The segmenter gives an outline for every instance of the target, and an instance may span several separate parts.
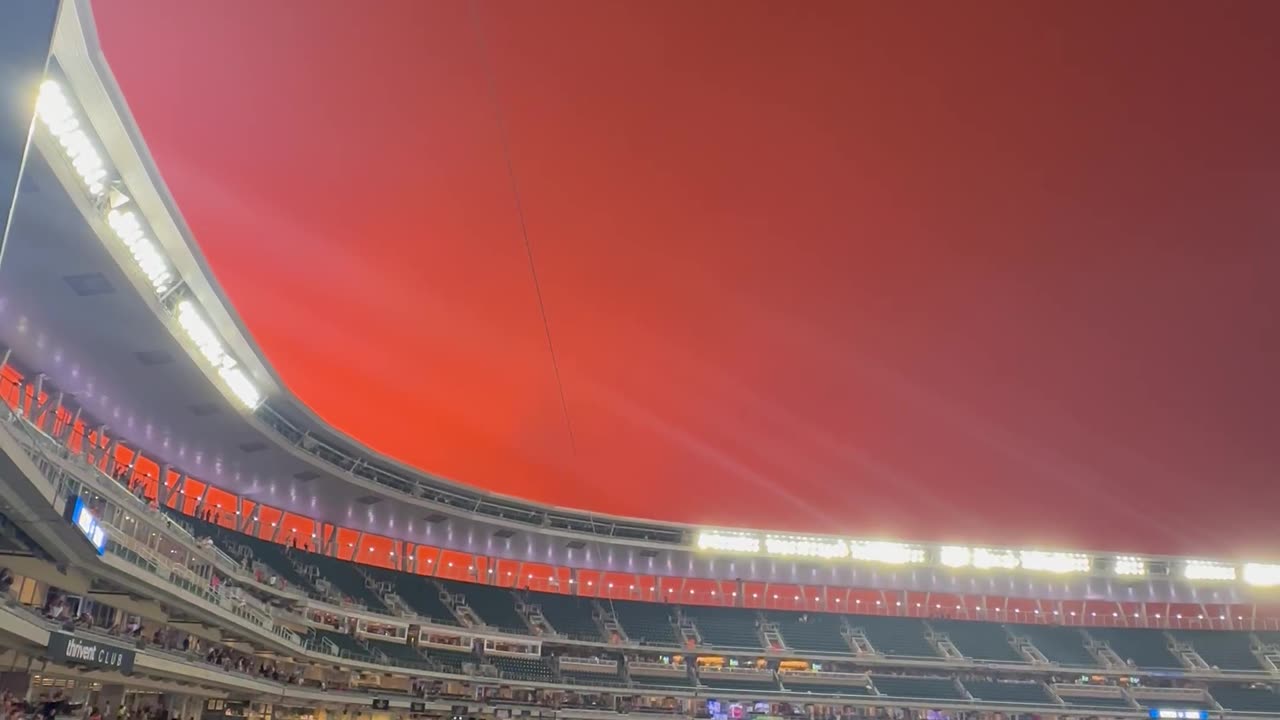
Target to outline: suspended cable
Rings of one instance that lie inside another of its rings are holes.
[[[536,301],[543,327],[570,447],[572,455],[576,455],[576,440],[566,397],[557,355],[549,322],[536,264],[529,237],[517,178],[515,173],[505,115],[497,89],[496,74],[488,52],[488,47],[481,24],[478,0],[473,0],[470,4],[471,18],[478,48],[485,71],[505,162],[526,257],[535,292]]]

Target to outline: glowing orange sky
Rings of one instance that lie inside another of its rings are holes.
[[[1195,552],[1270,548],[1280,492],[1278,270],[1280,266],[1280,3],[968,3],[588,1],[519,2],[119,0],[95,6],[105,51],[162,171],[221,282],[287,384],[333,424],[412,464],[487,489],[567,506],[662,519],[928,538]],[[523,244],[494,98],[509,132],[511,159],[561,367],[577,450],[570,447]]]

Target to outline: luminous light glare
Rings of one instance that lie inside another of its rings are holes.
[[[1243,578],[1245,582],[1251,585],[1270,587],[1280,585],[1280,565],[1253,563],[1246,563],[1243,567]]]
[[[945,546],[940,549],[939,559],[942,564],[946,566],[956,568],[969,566],[972,562],[972,553],[969,548],[958,546]]]
[[[261,401],[261,394],[234,358],[226,352],[213,330],[204,319],[191,301],[182,299],[176,307],[177,320],[190,339],[236,397],[249,409],[256,408]]]
[[[1237,576],[1235,567],[1222,563],[1192,560],[1185,563],[1184,570],[1184,575],[1187,579],[1196,580],[1213,580],[1226,581],[1235,580]]]
[[[897,565],[920,563],[924,561],[924,551],[920,547],[901,543],[869,541],[856,541],[851,544],[850,552],[853,559]]]
[[[772,555],[829,559],[837,559],[849,557],[850,552],[849,546],[844,540],[826,538],[768,535],[765,540],[765,549],[767,553]]]
[[[105,191],[105,181],[107,173],[103,159],[85,130],[60,85],[52,80],[46,80],[41,84],[36,106],[36,114],[60,144],[65,155],[91,195],[100,197]]]
[[[752,535],[706,531],[698,533],[697,545],[700,550],[707,550],[746,553],[759,553],[761,549],[760,539]]]
[[[1020,563],[1018,555],[1012,551],[981,548],[974,548],[972,555],[972,563],[975,568],[986,569],[1014,569],[1019,567]]]
[[[1021,565],[1024,569],[1062,574],[1087,572],[1091,566],[1087,555],[1076,553],[1032,551],[1023,551],[1018,554]]]
[[[1115,558],[1114,567],[1114,574],[1124,576],[1141,576],[1147,574],[1146,562],[1139,558],[1131,556],[1119,556]]]
[[[157,294],[162,294],[172,286],[173,277],[166,262],[153,241],[147,237],[136,214],[130,210],[122,211],[114,209],[107,214],[107,223],[130,252],[135,262],[146,276]]]

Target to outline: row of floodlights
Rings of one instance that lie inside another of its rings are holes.
[[[839,538],[709,530],[698,533],[696,544],[698,550],[787,559],[848,560],[893,565],[924,564],[931,561],[949,568],[971,568],[983,570],[1021,570],[1059,574],[1085,574],[1094,569],[1094,555],[1074,552],[1000,549],[951,545],[933,548],[918,544],[883,541],[850,540]],[[1257,563],[1236,564],[1188,559],[1179,566],[1185,579],[1201,581],[1243,581],[1255,586],[1280,586],[1280,565]],[[1151,574],[1148,562],[1140,557],[1129,555],[1102,557],[1102,566],[1108,568],[1113,575],[1127,577],[1145,577]]]
[[[87,125],[59,83],[53,80],[46,80],[41,84],[35,114],[61,147],[64,156],[80,179],[95,206],[105,213],[103,219],[126,249],[158,297],[165,298],[177,284],[177,273],[162,253],[136,205],[129,196],[119,178],[114,178]],[[172,305],[171,310],[179,325],[232,394],[248,409],[256,408],[262,400],[262,394],[235,358],[228,352],[216,333],[192,300],[183,299]]]

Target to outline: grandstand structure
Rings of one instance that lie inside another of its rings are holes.
[[[319,709],[404,715],[489,717],[514,708],[585,718],[627,710],[702,717],[726,703],[815,718],[897,709],[1082,717],[1186,717],[1280,714],[1280,611],[1269,588],[1280,583],[1280,566],[1266,562],[1035,549],[968,547],[686,526],[593,514],[496,497],[404,467],[328,427],[279,383],[221,295],[151,160],[97,46],[87,1],[67,1],[57,19],[50,60],[32,85],[30,152],[0,160],[22,170],[0,269],[4,305],[0,317],[0,564],[9,579],[0,613],[0,648],[31,688],[60,686],[121,705],[145,690],[166,695],[169,711],[188,716],[232,708],[290,717]]]

